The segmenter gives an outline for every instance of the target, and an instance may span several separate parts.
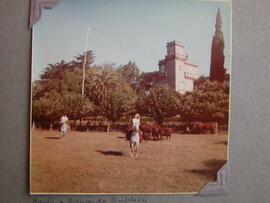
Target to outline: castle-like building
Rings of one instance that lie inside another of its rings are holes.
[[[172,89],[182,94],[186,92],[187,91],[193,91],[193,86],[194,80],[198,78],[198,64],[193,62],[189,61],[188,56],[184,51],[185,45],[181,42],[176,41],[172,41],[167,43],[167,54],[164,59],[159,61],[159,71],[163,76],[164,74],[164,79],[159,82],[168,84]]]

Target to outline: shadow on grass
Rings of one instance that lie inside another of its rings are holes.
[[[193,169],[187,170],[188,172],[202,176],[208,177],[209,178],[216,179],[216,177],[218,170],[228,161],[224,160],[211,159],[203,162],[208,168],[206,169]]]
[[[123,156],[123,153],[119,151],[108,151],[96,150],[96,152],[102,153],[104,155],[121,156]]]
[[[217,144],[221,144],[228,145],[228,141],[224,140],[226,141],[221,141],[214,143]]]
[[[47,139],[62,139],[59,137],[44,137]]]
[[[228,161],[226,160],[211,159],[209,160],[207,160],[203,163],[208,167],[210,167],[218,170]]]
[[[196,169],[192,170],[189,170],[187,171],[197,175],[202,176],[204,176],[208,178],[215,179],[216,177],[217,170],[211,169]]]
[[[121,139],[125,139],[125,137],[121,136],[122,137],[119,136],[116,138]]]

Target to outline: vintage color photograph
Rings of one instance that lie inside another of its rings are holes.
[[[152,193],[197,193],[209,182],[216,182],[218,170],[228,161],[228,152],[231,60],[231,1],[174,0],[76,0],[62,0],[51,9],[43,10],[42,17],[33,27],[32,46],[32,76],[30,136],[30,194],[110,194],[119,193],[123,194]]]

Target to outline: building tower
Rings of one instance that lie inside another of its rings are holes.
[[[162,83],[165,83],[169,85],[172,89],[180,93],[184,93],[187,91],[193,91],[193,86],[194,80],[198,78],[198,64],[195,63],[188,60],[188,55],[184,52],[185,47],[183,43],[177,41],[167,42],[167,54],[164,59],[159,61],[159,71],[165,76],[163,81],[159,81]]]

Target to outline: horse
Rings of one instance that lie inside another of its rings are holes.
[[[133,159],[133,157],[137,158],[137,153],[140,141],[140,136],[139,129],[135,127],[133,127],[133,130],[131,134],[130,141],[130,155]]]
[[[60,132],[61,132],[60,136],[60,140],[63,136],[64,137],[68,130],[69,132],[70,128],[67,122],[61,122]]]
[[[133,127],[130,125],[126,126],[125,126],[122,131],[123,132],[125,133],[125,139],[129,141],[130,141],[131,136],[133,132]],[[146,140],[145,134],[140,130],[139,129],[140,143],[141,143],[145,142],[143,141]]]

